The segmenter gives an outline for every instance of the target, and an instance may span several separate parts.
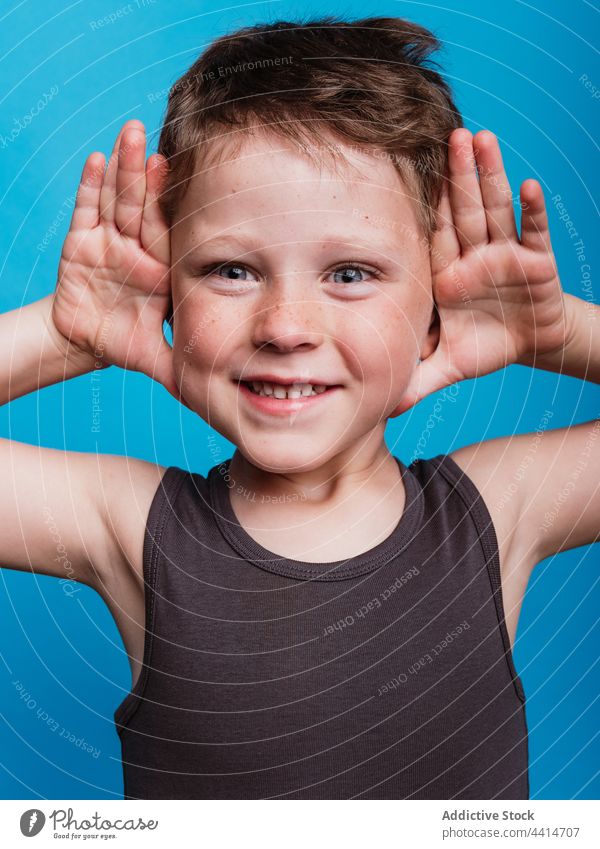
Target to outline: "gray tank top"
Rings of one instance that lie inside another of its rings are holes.
[[[205,477],[173,466],[166,469],[149,511],[143,550],[146,608],[146,636],[142,671],[136,684],[114,713],[122,747],[125,798],[245,799],[529,799],[528,748],[524,689],[514,667],[503,611],[497,541],[490,515],[475,485],[448,455],[416,460],[408,467],[396,458],[406,490],[405,512],[389,538],[352,559],[320,564],[285,559],[262,547],[239,525],[229,499],[228,460],[212,468]]]

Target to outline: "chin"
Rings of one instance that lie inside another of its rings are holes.
[[[278,439],[274,437],[268,441],[257,445],[242,441],[236,442],[237,449],[249,463],[265,472],[272,474],[286,474],[308,472],[320,468],[334,453],[330,444],[321,448],[308,436],[301,440],[295,433],[291,439]]]

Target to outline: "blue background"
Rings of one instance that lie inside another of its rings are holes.
[[[584,243],[593,275],[598,267],[597,210],[593,197],[598,197],[597,120],[600,105],[580,81],[582,73],[600,87],[600,66],[589,40],[597,22],[592,6],[583,2],[505,3],[453,2],[453,9],[418,2],[260,2],[224,9],[220,1],[131,0],[129,14],[99,29],[92,22],[128,4],[115,2],[29,3],[2,3],[0,133],[7,142],[0,149],[0,308],[3,312],[38,299],[54,290],[58,261],[84,159],[94,149],[109,154],[117,131],[126,118],[140,117],[150,134],[150,152],[154,151],[168,88],[215,36],[252,23],[336,13],[349,19],[373,15],[405,16],[431,28],[446,45],[439,58],[470,130],[489,128],[499,136],[513,192],[530,175],[542,182],[549,207],[554,247],[565,291],[585,297],[573,242],[549,199],[559,192]],[[101,598],[85,586],[70,597],[57,579],[0,569],[0,798],[119,798],[122,793],[120,750],[111,715],[130,687],[129,667],[117,629]],[[528,697],[531,798],[599,798],[600,756],[600,547],[582,547],[544,561],[532,573],[519,624],[514,658]],[[101,373],[101,432],[90,432],[91,387],[88,375],[17,400],[0,410],[0,435],[49,447],[130,455],[205,472],[214,464],[207,448],[208,426],[146,377],[113,368]],[[461,385],[456,403],[443,403],[444,424],[430,431],[425,457],[480,440],[538,428],[546,408],[553,410],[552,428],[584,421],[598,415],[599,387],[566,377],[515,366]],[[389,449],[407,461],[437,399],[433,395],[387,428]],[[54,84],[59,90],[39,115],[13,139],[10,130]],[[59,228],[44,252],[36,247],[57,217]],[[64,737],[71,733],[101,752],[96,758]],[[234,447],[216,434],[224,458]]]

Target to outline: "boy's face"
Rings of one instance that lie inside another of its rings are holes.
[[[179,209],[171,237],[174,322],[173,344],[176,376],[186,403],[229,440],[255,465],[271,472],[317,468],[343,451],[352,455],[367,439],[382,444],[385,424],[402,397],[418,358],[430,352],[434,331],[430,327],[433,309],[429,252],[418,226],[414,205],[390,160],[347,147],[347,156],[357,170],[340,161],[336,172],[313,164],[298,146],[262,134],[247,138],[238,157],[195,174]],[[315,397],[295,400],[258,399],[237,384],[249,376],[268,376],[336,386]]]

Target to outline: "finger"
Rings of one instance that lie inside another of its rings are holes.
[[[520,193],[522,213],[521,224],[521,244],[529,248],[546,252],[552,251],[548,220],[543,191],[539,182],[533,179],[527,179],[521,186]]]
[[[144,126],[139,122],[129,122],[121,137],[116,174],[115,223],[121,233],[136,239],[140,239],[140,233],[146,188],[145,181],[145,155],[146,139]]]
[[[105,162],[104,154],[100,152],[93,152],[88,157],[85,162],[77,192],[76,199],[70,226],[71,231],[92,229],[99,224],[99,213],[100,195],[103,182]]]
[[[169,168],[167,161],[163,156],[156,154],[148,158],[146,165],[146,190],[141,227],[141,241],[144,248],[156,259],[166,264],[170,263],[170,236],[168,227],[158,203],[158,198],[163,188]]]
[[[472,134],[466,128],[459,128],[452,133],[449,139],[448,165],[449,171],[449,194],[455,228],[463,252],[488,243],[488,234],[487,223],[475,166]]]
[[[444,180],[441,197],[436,213],[436,229],[433,234],[430,247],[431,269],[434,276],[446,268],[460,256],[460,245],[456,232],[452,216],[452,212],[449,195],[449,188],[447,180]]]
[[[486,218],[489,240],[502,241],[518,238],[512,201],[512,193],[504,168],[500,148],[496,136],[488,131],[479,131],[474,138],[474,150],[480,181],[480,189]]]
[[[109,223],[114,222],[114,205],[116,193],[116,175],[118,160],[118,152],[122,135],[127,123],[119,131],[110,156],[107,165],[102,186],[100,200],[100,217],[102,221]]]

